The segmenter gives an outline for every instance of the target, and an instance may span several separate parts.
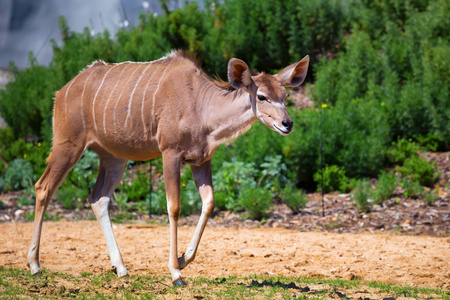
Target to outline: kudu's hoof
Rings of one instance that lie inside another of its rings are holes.
[[[39,266],[34,265],[30,265],[28,262],[28,267],[29,265],[31,275],[39,277],[42,275],[42,272]]]
[[[117,266],[112,266],[111,271],[111,272],[116,274],[119,278],[122,277],[129,277],[129,275],[126,269],[126,268],[123,267],[119,268],[115,267]]]
[[[187,283],[181,278],[178,279],[174,281],[173,280],[173,285],[176,286],[187,286]]]

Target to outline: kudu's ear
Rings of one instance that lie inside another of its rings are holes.
[[[231,58],[228,63],[228,69],[227,73],[228,79],[231,85],[236,89],[243,88],[247,90],[253,82],[249,69],[246,63],[239,59],[235,58]]]
[[[304,80],[307,74],[308,67],[309,63],[309,56],[307,55],[300,61],[289,66],[285,68],[275,76],[278,79],[282,86],[289,87],[295,87],[300,85]]]

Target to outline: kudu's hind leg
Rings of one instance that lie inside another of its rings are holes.
[[[78,149],[62,148],[56,145],[55,144],[48,160],[48,165],[45,171],[35,186],[36,196],[35,213],[34,226],[29,250],[27,259],[27,263],[33,275],[41,273],[39,262],[39,247],[44,215],[47,208],[54,194],[65,178],[68,173],[78,161],[82,155],[84,148]]]
[[[108,209],[112,194],[115,188],[121,179],[126,166],[127,161],[116,158],[108,154],[99,153],[100,159],[100,165],[98,177],[94,188],[89,197],[89,201],[96,217],[100,224],[107,246],[110,257],[112,267],[115,268],[116,274],[120,277],[129,275],[125,266],[116,241],[111,224]]]
[[[200,218],[191,241],[187,248],[185,252],[178,260],[181,270],[185,267],[191,262],[193,261],[196,255],[200,240],[209,218],[214,210],[214,200],[212,184],[211,165],[211,161],[208,161],[200,166],[191,166],[192,173],[198,190],[200,194],[202,201],[202,210]]]

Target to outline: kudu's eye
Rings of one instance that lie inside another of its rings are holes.
[[[259,101],[266,101],[267,99],[265,96],[261,95],[257,95]]]

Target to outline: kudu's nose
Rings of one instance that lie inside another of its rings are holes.
[[[292,131],[293,125],[294,122],[291,119],[290,121],[284,120],[283,122],[282,120],[282,124],[288,131]]]

